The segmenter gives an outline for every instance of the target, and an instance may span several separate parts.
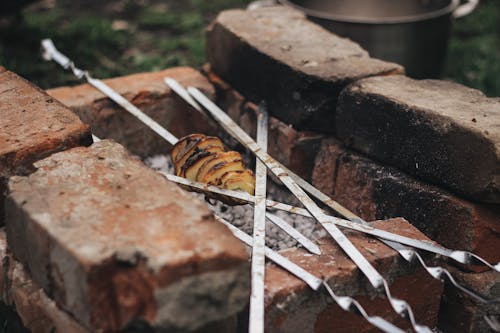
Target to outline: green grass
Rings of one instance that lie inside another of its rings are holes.
[[[204,62],[204,29],[218,12],[226,8],[244,7],[249,0],[205,0],[177,1],[173,0],[159,1],[118,1],[108,1],[103,7],[97,4],[76,8],[74,3],[61,1],[55,8],[44,8],[38,5],[24,9],[22,16],[0,20],[0,64],[45,88],[63,85],[71,85],[79,82],[69,73],[64,72],[53,63],[45,62],[41,59],[39,51],[40,40],[44,38],[52,38],[58,48],[72,58],[79,67],[91,70],[96,77],[103,78],[129,74],[134,72],[160,70],[169,67],[185,65],[200,67]],[[119,21],[126,22],[126,26],[119,29],[113,24]],[[117,7],[110,7],[110,3],[116,3]]]
[[[0,64],[20,74],[44,88],[77,83],[70,73],[65,73],[53,63],[44,62],[39,55],[39,41],[48,36],[82,68],[90,69],[96,77],[105,78],[143,71],[157,70],[173,66],[186,65],[198,67],[204,63],[204,29],[219,11],[227,8],[244,7],[250,0],[140,0],[120,0],[106,1],[88,0],[84,6],[78,7],[79,1],[59,0],[54,8],[44,8],[39,5],[30,7],[24,10],[21,17],[0,20]],[[481,90],[491,96],[500,96],[500,0],[484,0],[482,5],[472,14],[455,22],[444,77]],[[125,21],[126,25],[119,28],[116,21]]]
[[[490,96],[500,96],[500,1],[494,0],[490,0],[482,5],[472,14],[455,22],[452,39],[451,39],[445,77],[464,84],[481,90]]]

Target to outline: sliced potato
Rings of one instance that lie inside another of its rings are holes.
[[[221,177],[221,186],[226,189],[233,190],[239,190],[244,191],[254,196],[255,188],[255,177],[252,171],[246,169],[241,171],[231,171]]]
[[[196,146],[201,150],[202,150],[207,147],[216,146],[220,147],[224,152],[225,148],[224,150],[224,145],[220,139],[216,137],[210,136],[206,136],[204,139],[199,142]]]
[[[244,170],[245,168],[242,160],[238,160],[233,162],[223,162],[219,164],[214,165],[204,176],[200,181],[207,184],[216,186],[220,185],[220,178],[226,173],[231,171]]]
[[[196,176],[196,181],[202,181],[205,175],[209,172],[211,168],[217,165],[222,165],[226,163],[238,161],[242,161],[242,157],[239,153],[234,151],[228,152],[222,152],[216,153],[211,159],[207,159],[201,167],[200,167]]]
[[[214,158],[217,152],[203,151],[191,157],[184,165],[181,170],[181,175],[189,180],[196,181],[196,176],[201,166],[208,160]]]
[[[173,163],[177,163],[176,162],[179,158],[183,156],[184,153],[191,148],[191,147],[202,139],[206,137],[205,135],[201,134],[192,134],[185,136],[182,138],[175,144],[170,153],[171,158]]]
[[[174,163],[175,167],[175,173],[180,176],[183,175],[181,171],[188,159],[199,152],[204,151],[213,151],[211,152],[220,151],[224,151],[224,147],[222,141],[215,137],[205,137],[199,141],[194,144],[191,148],[186,147],[182,157],[179,155],[183,153],[177,154],[178,158]]]
[[[227,189],[247,192],[253,195],[255,190],[255,178],[252,172],[244,167],[242,156],[237,152],[233,151],[225,152],[223,143],[219,138],[208,136],[201,134],[191,134],[180,139],[178,143],[171,150],[170,155],[175,167],[175,172],[177,176],[181,176],[193,181],[201,182],[206,184],[220,186]],[[220,200],[230,205],[245,204],[242,200],[228,198],[224,196],[209,193],[205,190],[196,190],[183,187],[189,190],[205,193],[206,196]]]

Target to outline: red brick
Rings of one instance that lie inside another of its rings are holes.
[[[492,332],[488,325],[484,319],[484,315],[490,315],[500,320],[500,303],[485,304],[478,301],[466,294],[446,283],[439,318],[439,328],[446,333],[451,332],[473,333],[478,332]],[[469,288],[476,290],[483,295],[491,299],[500,298],[500,278],[499,274],[494,272],[472,273],[464,273],[450,267],[458,282]]]
[[[139,319],[164,330],[194,330],[211,322],[227,318],[239,311],[247,302],[249,281],[247,255],[242,245],[223,225],[216,223],[205,204],[174,185],[127,153],[123,147],[110,141],[102,141],[87,148],[76,148],[56,154],[35,164],[37,171],[27,177],[12,177],[9,183],[10,194],[7,200],[6,222],[9,245],[15,256],[26,266],[34,280],[65,310],[69,312],[85,326],[95,330],[118,330]]]
[[[378,164],[347,149],[340,143],[332,138],[324,141],[317,156],[313,173],[313,182],[317,187],[366,220],[384,219],[396,216],[404,217],[429,237],[443,245],[455,249],[470,250],[494,262],[500,261],[500,222],[500,207],[470,202],[457,197],[442,189],[416,180],[396,169]]]
[[[387,164],[393,165],[418,178],[450,189],[475,201],[500,203],[500,102],[500,98],[489,98],[479,91],[455,83],[436,80],[414,80],[401,75],[360,80],[343,91],[339,101],[336,124],[338,137],[349,146]]]
[[[5,232],[0,229],[0,259],[2,264],[0,266],[0,294],[3,302],[17,313],[21,325],[33,333],[86,333],[90,331],[83,327],[73,318],[57,306],[53,300],[49,298],[45,292],[34,282],[22,264],[17,261],[7,249],[7,244]],[[232,317],[225,320],[211,323],[192,333],[236,333],[236,317]],[[130,327],[127,332],[136,331],[144,331],[140,324],[138,328]],[[8,329],[12,326],[12,322],[8,322],[4,329]],[[3,280],[9,281],[4,285]],[[6,320],[13,321],[12,317]]]
[[[266,332],[310,333],[339,332],[380,332],[354,314],[348,314],[332,303],[326,294],[314,292],[298,279],[273,265],[269,265],[266,274]],[[412,306],[416,317],[419,322],[432,327],[436,324],[442,289],[441,283],[433,279],[421,269],[408,264],[394,251],[379,242],[352,232],[345,233],[367,258],[390,282],[391,289],[395,296],[407,300]],[[392,311],[388,303],[381,294],[376,293],[352,262],[347,258],[342,250],[329,239],[323,239],[320,243],[323,256],[313,256],[300,249],[281,250],[282,254],[308,271],[327,280],[337,294],[352,296],[359,300],[371,315],[379,315],[401,327],[408,327],[405,321]],[[390,220],[373,222],[377,227],[420,239],[427,238],[403,219]]]
[[[4,183],[9,176],[17,174],[27,174],[33,170],[32,163],[55,152],[81,145],[87,145],[91,143],[90,133],[88,127],[80,121],[78,117],[60,103],[49,96],[43,91],[12,72],[0,70],[0,224],[3,224],[3,205],[5,188]]]
[[[58,307],[37,284],[33,282],[21,263],[14,259],[7,249],[7,245],[6,236],[4,230],[0,230],[0,256],[1,260],[0,271],[1,275],[0,292],[4,303],[14,308],[21,319],[25,327],[32,333],[47,333],[52,332],[61,333],[65,332],[78,333],[87,333],[89,331],[80,325],[72,318]]]
[[[279,6],[259,9],[251,11],[239,10],[222,11],[207,31],[207,58],[214,71],[245,96],[254,102],[267,101],[271,115],[300,130],[310,130],[333,133],[335,129],[334,119],[336,102],[340,91],[348,84],[361,78],[377,75],[385,75],[404,72],[400,65],[371,58],[358,44],[330,33],[319,26],[307,20],[303,14],[291,9]]]
[[[314,132],[304,131],[298,131],[273,117],[269,117],[269,126],[268,139],[269,145],[268,150],[271,155],[303,178],[310,179],[314,164],[314,160],[320,146],[323,135]],[[219,104],[228,114],[235,121],[248,133],[255,138],[256,134],[258,107],[253,103],[247,100],[239,93],[233,89],[219,77],[211,71],[209,66],[205,66],[205,71],[210,81],[215,87],[217,91],[217,99]]]
[[[213,122],[207,122],[205,118],[200,118],[199,113],[190,107],[169,88],[163,81],[164,77],[169,76],[177,80],[184,86],[193,86],[199,88],[210,97],[214,97],[214,89],[207,79],[194,69],[185,67],[179,67],[151,73],[142,73],[105,80],[103,81],[178,137],[193,133],[215,134],[217,128]],[[89,124],[96,135],[102,138],[112,139],[124,145],[133,153],[142,157],[146,157],[155,154],[164,154],[168,153],[169,145],[164,140],[119,106],[107,98],[100,92],[88,84],[84,84],[76,87],[64,87],[48,90],[49,94],[63,102]]]

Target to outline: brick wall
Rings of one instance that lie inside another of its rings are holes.
[[[307,21],[302,14],[281,8],[270,8],[250,12],[235,10],[221,13],[207,31],[207,55],[209,62],[202,73],[187,67],[110,79],[107,83],[177,136],[195,132],[221,135],[220,128],[186,105],[163,82],[164,75],[176,78],[181,84],[196,86],[221,105],[249,134],[255,135],[256,103],[265,100],[270,110],[269,153],[362,218],[376,221],[376,226],[422,239],[431,239],[449,247],[474,251],[492,261],[500,261],[500,170],[500,100],[456,84],[437,80],[415,80],[405,77],[403,67],[372,58],[355,43],[332,34]],[[205,206],[153,172],[134,157],[168,152],[168,144],[88,85],[52,89],[46,93],[0,67],[0,191],[7,196],[5,221],[7,236],[0,232],[1,288],[6,304],[16,307],[23,322],[32,332],[118,330],[126,328],[195,331],[234,332],[244,325],[245,311],[236,323],[236,314],[246,308],[249,278],[247,252],[226,228],[216,223]],[[351,232],[347,234],[369,259],[386,274],[397,295],[412,304],[419,322],[451,332],[487,332],[482,316],[500,313],[498,306],[484,306],[447,285],[435,281],[416,265],[406,265],[394,252],[378,242]],[[333,330],[371,332],[375,329],[330,303],[322,294],[313,294],[306,285],[273,265],[268,265],[266,282],[267,332],[325,332]],[[369,290],[357,269],[329,239],[319,240],[324,256],[314,257],[297,248],[281,253],[316,274],[325,277],[342,292],[358,298],[371,312],[404,326],[378,295]],[[487,295],[496,296],[500,282],[498,274],[450,266],[459,280]],[[97,136],[114,140],[91,145],[89,126]]]
[[[229,114],[249,132],[255,127],[254,102],[265,100],[273,117],[271,128],[286,128],[275,137],[270,133],[269,148],[278,159],[303,176],[312,180],[313,184],[365,220],[385,219],[399,216],[405,218],[432,239],[448,247],[473,251],[493,262],[500,262],[500,203],[498,199],[500,178],[500,98],[489,98],[480,92],[451,82],[436,80],[414,80],[402,75],[403,69],[396,65],[372,59],[355,44],[332,35],[304,19],[302,14],[277,7],[248,12],[235,10],[221,13],[209,28],[207,34],[207,53],[210,64],[205,70],[218,89],[220,103],[224,104]],[[500,306],[488,307],[458,295],[455,289],[447,285],[441,311],[440,326],[448,332],[471,332],[487,330],[482,316],[486,313],[500,315]],[[491,287],[500,283],[499,275],[487,272],[474,275],[475,286],[494,297]],[[234,87],[240,93],[232,92],[227,87]],[[465,272],[464,284],[470,284]]]

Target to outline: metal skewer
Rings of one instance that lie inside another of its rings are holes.
[[[64,68],[71,70],[76,77],[80,79],[85,78],[86,81],[125,109],[172,145],[178,142],[177,138],[154,120],[148,116],[127,100],[102,81],[91,77],[87,71],[84,71],[76,67],[72,61],[56,49],[51,39],[44,39],[42,42],[43,56],[45,60],[52,60],[56,62]]]
[[[219,124],[254,153],[280,180],[297,198],[306,208],[310,213],[325,229],[364,274],[368,279],[374,288],[378,288],[382,287],[394,310],[403,317],[410,321],[415,331],[429,333],[433,332],[428,327],[417,323],[415,319],[411,308],[409,304],[403,300],[398,299],[392,296],[386,280],[368,261],[339,229],[327,218],[323,212],[316,204],[290,176],[282,169],[280,164],[269,155],[263,151],[261,147],[226,114],[202,93],[197,89],[193,87],[188,87],[187,91],[198,102],[216,119]]]
[[[427,266],[420,254],[412,249],[390,241],[382,240],[385,244],[399,252],[406,260],[410,262],[417,258],[419,262],[430,275],[434,278],[443,281],[445,277],[458,289],[467,293],[473,297],[483,302],[495,302],[498,300],[487,300],[478,293],[458,284],[449,271],[440,266],[432,267]],[[320,191],[286,168],[282,167],[285,172],[302,187],[306,190],[338,213],[352,221],[368,226],[367,222],[357,216]],[[383,282],[384,290],[394,309],[401,315],[409,319],[416,330],[428,329],[417,324],[410,306],[406,302],[393,297],[386,281]],[[478,263],[483,264],[496,271],[500,271],[500,264],[493,265],[480,257],[470,252],[464,251],[448,251],[447,256],[459,262],[470,264]],[[222,124],[234,137],[252,151],[251,142],[247,141],[245,137],[240,137],[238,131],[233,131],[233,127],[228,124]],[[215,114],[218,110],[214,110],[213,106],[201,97],[202,98],[196,98],[199,92],[193,90],[195,98],[221,123]],[[487,322],[493,327],[490,322],[487,317]],[[191,93],[188,87],[188,92]]]
[[[327,291],[330,295],[335,301],[343,310],[353,312],[358,314],[362,316],[370,323],[374,326],[384,331],[388,331],[405,332],[382,318],[378,316],[369,316],[359,302],[352,298],[347,296],[340,296],[336,295],[326,281],[323,281],[323,285]]]
[[[251,272],[251,288],[249,326],[249,333],[259,333],[264,331],[264,290],[265,268],[265,231],[266,209],[266,188],[267,176],[266,167],[258,158],[256,162],[255,183],[255,195],[254,214],[253,237]],[[267,151],[268,129],[268,117],[266,112],[259,112],[257,123],[257,142],[263,151]]]
[[[102,92],[135,116],[170,143],[175,144],[177,139],[161,126],[101,81],[90,77],[87,72],[79,69],[66,57],[57,51],[50,40],[43,40],[43,46],[46,52],[44,57],[48,60],[53,60],[57,62],[67,69],[71,69],[74,74],[79,78],[85,78],[89,83]],[[493,265],[475,254],[465,251],[454,251],[437,247],[421,246],[422,243],[415,246],[417,247],[449,257],[461,263],[468,264],[480,263],[500,272],[500,264]],[[365,222],[337,203],[305,181],[284,167],[280,166],[301,186],[314,196],[344,216],[355,222]],[[490,302],[499,300],[488,300],[457,283],[449,272],[441,267],[432,267],[426,266],[421,256],[414,250],[407,248],[397,251],[406,258],[401,251],[405,251],[409,257],[418,258],[419,261],[433,277],[440,279],[444,276],[448,277],[449,281],[456,287],[483,302]],[[198,104],[188,95],[180,96],[187,100],[186,96],[191,99],[190,104],[199,111],[202,111]],[[392,237],[396,238],[403,236],[387,233]],[[285,205],[277,202],[276,209],[280,205]],[[274,222],[276,223],[278,217],[274,216]],[[492,318],[486,318],[489,324]],[[395,247],[387,242],[388,245],[396,249]],[[94,141],[99,140],[94,135]],[[273,220],[268,214],[268,219]],[[387,283],[383,284],[387,289]],[[290,226],[291,230],[297,231]],[[170,85],[169,83],[166,79],[166,83]],[[381,234],[377,237],[383,237]],[[411,256],[409,251],[413,252]],[[180,88],[184,89],[177,84]]]
[[[336,295],[326,281],[323,281],[281,255],[266,247],[265,249],[265,253],[268,258],[306,283],[314,290],[318,290],[322,284],[332,298],[343,310],[360,315],[371,324],[385,332],[392,333],[406,333],[404,331],[378,316],[369,316],[362,306],[353,298],[346,296],[340,296]],[[215,218],[220,222],[224,224],[232,231],[234,235],[249,246],[252,246],[252,239],[251,237],[228,222],[216,215]]]
[[[283,168],[290,176],[293,179],[306,191],[341,215],[353,222],[359,223],[367,225],[368,223],[350,211],[306,181],[282,165]],[[500,272],[500,263],[492,264],[475,254],[468,251],[449,250],[445,253],[441,253],[434,251],[430,251],[450,258],[462,264],[472,264],[470,265],[479,264],[484,265],[495,271]]]
[[[426,271],[430,275],[434,278],[443,282],[446,279],[456,288],[481,302],[486,304],[499,302],[499,299],[487,299],[478,292],[462,285],[457,282],[449,270],[441,266],[437,266],[431,267],[427,265],[419,253],[412,249],[391,241],[384,240],[379,237],[385,244],[397,251],[403,258],[409,262],[417,261]],[[341,205],[288,169],[284,168],[297,183],[309,193],[341,215],[353,222],[368,226],[368,223]],[[477,263],[485,265],[496,272],[500,272],[500,263],[493,265],[482,258],[468,251],[459,251],[447,250],[446,253],[440,253],[437,251],[429,251],[452,259],[463,264],[475,264]],[[484,318],[487,324],[496,332],[500,332],[500,322],[492,315],[485,315]]]
[[[331,222],[339,226],[367,234],[373,236],[403,244],[430,252],[443,255],[447,255],[454,251],[443,247],[435,245],[431,242],[423,241],[392,233],[384,230],[375,228],[368,224],[366,225],[328,215],[324,212],[326,218]],[[199,190],[219,194],[251,203],[255,203],[255,197],[245,192],[233,191],[224,189],[214,186],[191,181],[187,179],[162,172],[161,173],[169,180]],[[304,208],[292,206],[287,204],[270,200],[266,200],[267,207],[270,208],[285,211],[290,213],[312,218],[311,214]]]
[[[366,259],[354,246],[336,226],[325,218],[325,215],[309,196],[289,177],[272,157],[262,150],[253,139],[236,124],[221,110],[201,92],[197,89],[189,86],[188,91],[192,97],[207,109],[225,129],[230,128],[228,132],[236,134],[239,141],[243,141],[258,158],[267,166],[269,170],[279,178],[285,185],[301,202],[315,219],[322,225],[360,269],[375,288],[382,286],[384,280],[380,275]]]
[[[120,95],[110,87],[100,80],[91,77],[89,73],[78,68],[75,65],[71,60],[57,50],[50,39],[46,39],[42,41],[43,57],[47,60],[52,60],[56,62],[66,69],[70,69],[77,78],[87,80],[93,86],[126,110],[172,145],[179,141],[175,136]],[[304,236],[298,231],[286,223],[279,223],[283,222],[278,216],[267,216],[270,221],[279,227],[312,253],[317,255],[321,254],[318,246]],[[171,88],[196,109],[208,117],[197,104],[182,87],[176,80],[166,80],[165,82],[171,84],[174,88]],[[186,94],[181,94],[183,90]],[[98,138],[93,135],[94,138]]]
[[[265,255],[271,260],[300,279],[308,285],[314,290],[318,290],[322,283],[322,281],[320,278],[316,277],[310,273],[281,255],[267,247],[265,247]],[[235,236],[247,245],[251,247],[253,246],[253,241],[252,237],[247,234],[228,222],[216,215],[215,216],[216,220],[226,225],[232,232]]]
[[[337,213],[353,222],[365,224],[366,222],[331,198],[303,179],[281,164],[278,165],[301,187],[307,192],[317,199],[331,208]],[[495,271],[500,272],[500,263],[492,264],[475,254],[468,251],[452,250],[447,249],[442,252],[442,248],[434,247],[429,247],[415,246],[418,248],[448,257],[462,264],[479,264],[484,265]],[[175,91],[177,93],[182,97],[187,91],[173,79],[169,78],[167,84],[172,81],[177,83]],[[228,132],[247,148],[251,149],[245,141],[239,139],[238,135],[231,130],[231,128],[225,128]],[[200,108],[199,104],[197,107]]]
[[[355,313],[362,316],[366,320],[374,326],[388,333],[403,333],[405,332],[382,318],[377,316],[369,316],[361,305],[356,300],[351,297],[345,296],[339,296],[335,294],[326,281],[323,281],[302,268],[283,256],[267,247],[265,247],[265,256],[267,257],[279,266],[303,281],[315,291],[323,284],[327,291],[335,302],[344,310]],[[253,241],[251,237],[236,227],[215,214],[214,215],[216,220],[224,224],[230,229],[234,236],[238,238],[248,246],[253,247]],[[97,136],[93,135],[94,142],[101,141]]]

